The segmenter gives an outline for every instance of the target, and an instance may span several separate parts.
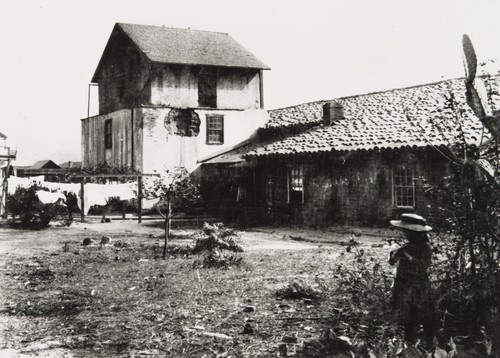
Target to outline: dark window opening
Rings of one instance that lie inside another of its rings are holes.
[[[290,167],[288,173],[288,195],[289,203],[304,203],[304,175],[302,167]]]
[[[123,99],[125,92],[125,82],[122,78],[122,80],[119,80],[118,85],[118,95],[120,99]]]
[[[207,115],[207,144],[224,144],[224,117],[221,115]]]
[[[108,119],[105,121],[104,136],[105,144],[105,148],[112,148],[112,119]]]
[[[198,101],[199,107],[204,107],[217,108],[217,92],[216,75],[215,71],[204,69],[200,71],[198,79]]]
[[[409,208],[413,208],[415,204],[415,197],[414,178],[413,169],[405,166],[401,166],[393,169],[393,198],[395,207]]]

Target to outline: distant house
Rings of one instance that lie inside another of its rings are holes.
[[[81,169],[82,163],[79,161],[67,161],[69,162],[65,162],[58,165],[61,169],[72,169],[74,170]]]
[[[88,167],[105,162],[114,166],[129,166],[146,173],[166,167],[183,166],[192,171],[200,158],[232,146],[248,138],[267,121],[263,98],[263,71],[269,68],[227,34],[223,33],[164,27],[116,23],[92,79],[99,87],[99,115],[82,119],[82,167]]]
[[[319,101],[270,111],[270,119],[259,140],[205,160],[203,167],[218,167],[220,171],[227,171],[236,165],[247,169],[241,173],[247,189],[246,210],[262,220],[312,226],[333,224],[362,225],[387,225],[388,220],[406,212],[417,212],[430,218],[436,217],[441,213],[431,210],[429,199],[424,195],[423,181],[437,182],[448,173],[449,162],[447,154],[450,147],[461,140],[477,145],[487,137],[479,120],[464,103],[465,87],[462,80],[451,80],[431,84],[349,97],[339,98],[333,101]],[[451,95],[458,102],[464,104],[461,108],[450,108]]]
[[[12,163],[16,158],[17,150],[10,148],[7,144],[7,136],[0,132],[0,216],[3,216],[5,213],[5,209],[7,178],[12,169]]]
[[[25,169],[30,170],[34,170],[53,169],[60,169],[60,167],[55,163],[51,160],[42,160],[35,162],[35,163],[27,168]]]
[[[50,160],[40,160],[31,165],[27,166],[11,166],[11,175],[19,177],[39,177],[43,176],[45,181],[59,182],[71,171],[78,171],[81,167],[81,162],[76,161],[70,161],[62,163],[58,165],[54,161]]]
[[[20,177],[38,177],[43,176],[44,180],[51,181],[59,181],[59,177],[61,169],[56,163],[51,160],[40,160],[29,166],[14,166],[12,171],[12,175]]]

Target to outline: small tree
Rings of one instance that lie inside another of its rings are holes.
[[[199,199],[198,187],[192,181],[188,171],[182,167],[176,167],[171,170],[166,170],[158,177],[146,182],[144,190],[145,197],[154,199],[157,198],[161,200],[155,206],[157,211],[164,220],[164,241],[163,258],[166,259],[168,241],[170,234],[172,210],[173,203],[180,204],[188,202],[192,202]]]

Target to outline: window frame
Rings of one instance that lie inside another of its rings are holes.
[[[305,167],[300,165],[288,165],[287,168],[287,204],[303,204],[305,201]],[[300,180],[301,194],[300,201],[296,200],[292,200],[292,190],[293,182],[294,178],[293,177],[296,170],[300,175],[299,182]]]
[[[224,144],[224,115],[220,114],[206,114],[206,144],[209,145],[220,145]],[[210,129],[210,120],[220,119],[220,123],[221,127],[220,129]],[[210,131],[215,131],[220,132],[220,141],[214,141],[210,140]]]
[[[104,147],[107,149],[111,149],[113,146],[113,140],[112,135],[113,131],[112,130],[112,119],[106,119],[104,123]]]
[[[411,165],[400,164],[392,168],[392,181],[391,185],[392,193],[392,203],[394,208],[409,209],[414,209],[416,205],[415,174],[415,168]],[[398,174],[396,171],[400,172],[404,170],[405,172],[405,185],[398,183],[396,178],[400,178],[403,176]],[[402,190],[406,190],[406,196],[403,197]],[[411,205],[409,205],[409,198],[411,198]],[[408,190],[411,190],[411,195],[409,195]],[[408,181],[412,181],[410,185],[408,185]],[[402,192],[397,192],[399,188]],[[402,199],[406,199],[406,204],[404,200]]]

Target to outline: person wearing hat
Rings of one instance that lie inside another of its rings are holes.
[[[390,220],[391,225],[402,230],[408,242],[390,254],[389,262],[391,265],[398,264],[396,275],[393,288],[392,305],[393,309],[397,313],[405,331],[405,340],[411,344],[415,344],[417,339],[417,329],[421,323],[424,329],[426,343],[431,346],[436,330],[436,325],[434,303],[431,297],[431,290],[428,272],[431,262],[432,250],[427,233],[432,230],[423,217],[415,214],[402,214],[401,220]]]

